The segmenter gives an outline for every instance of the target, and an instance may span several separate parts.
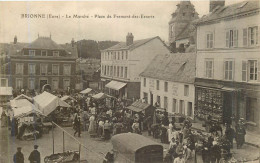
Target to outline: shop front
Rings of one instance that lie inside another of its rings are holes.
[[[117,98],[121,98],[125,99],[126,97],[126,89],[127,89],[126,87],[127,83],[116,81],[113,80],[111,81],[105,85],[106,89],[106,91],[108,94]]]
[[[198,121],[205,121],[210,117],[212,120],[223,124],[227,123],[235,125],[235,124],[240,118],[244,118],[247,125],[247,129],[253,129],[251,130],[259,129],[260,115],[259,111],[260,105],[260,85],[245,83],[233,82],[212,80],[208,79],[196,79],[195,86],[195,109],[194,113],[195,117]]]

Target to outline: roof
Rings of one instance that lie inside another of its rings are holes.
[[[34,97],[34,100],[37,106],[42,112],[43,114],[47,116],[48,115],[53,112],[56,108],[57,107],[59,106],[64,107],[70,107],[70,105],[69,105],[65,102],[61,100],[61,99],[54,95],[45,91],[43,93]]]
[[[176,40],[185,39],[185,38],[189,38],[195,34],[196,28],[193,22],[189,22],[191,23],[188,23],[184,29],[176,36]]]
[[[0,87],[0,95],[12,95],[12,87]]]
[[[155,39],[159,39],[163,42],[162,43],[164,42],[161,40],[159,36],[157,36],[155,37],[150,38],[139,40],[133,41],[133,44],[132,44],[128,46],[127,47],[126,42],[121,42],[107,49],[105,49],[105,51],[110,50],[122,50],[120,49],[132,50],[138,47],[143,45],[148,42]]]
[[[33,105],[29,106],[24,106],[20,108],[17,108],[13,109],[14,113],[14,117],[23,117],[33,113],[41,115],[43,115],[42,112]]]
[[[158,143],[155,142],[150,139],[138,134],[132,133],[124,133],[122,134],[118,134],[112,137],[111,141],[113,146],[113,150],[119,151],[118,152],[129,156],[133,156],[129,158],[131,159],[135,159],[134,156],[135,156],[135,152],[141,148],[150,146],[156,147],[157,150],[155,152],[157,153],[159,149],[162,154],[163,146]]]
[[[87,94],[91,92],[93,90],[90,88],[88,88],[80,92],[82,94]]]
[[[133,111],[136,112],[140,112],[148,108],[149,106],[150,108],[150,104],[144,103],[143,103],[140,101],[135,101],[135,102],[131,104],[131,105],[127,107],[128,109]]]
[[[25,48],[41,49],[59,50],[63,50],[65,49],[53,41],[50,37],[38,37],[38,38],[27,46]]]
[[[157,55],[140,75],[141,76],[156,79],[175,82],[188,83],[193,84],[195,81],[195,77],[196,57],[196,53],[170,53],[172,54],[158,55]]]
[[[22,94],[18,96],[13,99],[14,100],[26,99],[30,101],[32,101],[32,98],[27,96],[23,94]]]
[[[197,21],[197,24],[199,24],[203,23],[208,22],[219,19],[223,19],[227,17],[233,16],[248,12],[256,10],[259,10],[259,0],[253,0],[251,1],[245,1],[238,3],[226,6],[219,7],[214,9],[212,12],[207,15],[202,17],[202,18]]]
[[[116,90],[119,90],[125,86],[126,86],[127,83],[120,82],[116,81],[113,81],[109,82],[109,83],[105,85],[105,87]]]
[[[21,99],[17,100],[10,100],[10,104],[12,108],[20,108],[26,106],[32,106],[33,105],[29,100],[25,99]]]

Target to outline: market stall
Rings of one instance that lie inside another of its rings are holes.
[[[8,101],[9,103],[9,101],[12,97],[13,96],[12,91],[13,90],[12,87],[0,87],[0,106],[2,106],[6,104]]]
[[[151,105],[146,103],[142,103],[141,101],[137,101],[131,104],[131,105],[127,107],[127,109],[132,111],[132,115],[136,113],[138,113],[143,112],[145,116],[153,115],[156,108],[155,107]]]

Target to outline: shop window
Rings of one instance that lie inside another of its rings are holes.
[[[257,114],[258,113],[258,109],[257,100],[256,98],[251,98],[247,97],[246,100],[246,120],[249,121],[257,123],[258,120],[259,122]]]

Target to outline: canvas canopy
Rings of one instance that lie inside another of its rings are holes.
[[[135,102],[126,108],[135,112],[140,112],[144,110],[145,110],[150,107],[150,104],[144,103],[142,103],[141,101],[137,101]]]
[[[80,92],[82,94],[87,94],[91,92],[93,90],[90,88],[88,88]]]
[[[126,83],[116,81],[113,81],[109,82],[109,83],[105,85],[105,87],[115,90],[119,90],[125,86],[126,86]]]
[[[64,96],[60,98],[62,101],[67,101],[65,100],[70,99],[76,101],[73,97],[69,96],[65,95],[67,96]]]
[[[31,102],[26,99],[22,99],[18,100],[10,100],[10,106],[13,108],[20,108],[26,106],[30,106],[33,104]]]
[[[0,87],[0,95],[7,96],[11,96],[12,94],[12,87]]]
[[[34,96],[34,100],[40,111],[42,111],[42,113],[46,116],[53,112],[56,108],[57,107],[59,106],[64,107],[70,107],[70,105],[63,101],[58,97],[52,94],[45,91],[41,94],[35,97]]]
[[[106,94],[102,93],[98,93],[98,94],[91,96],[95,99],[101,99],[106,97]]]
[[[30,114],[34,113],[39,115],[43,115],[41,111],[38,109],[32,104],[30,105],[32,106],[26,106],[19,108],[14,108],[13,110],[14,116],[15,118],[28,116]]]
[[[32,101],[32,98],[27,96],[23,94],[22,94],[18,96],[13,99],[14,100],[26,99],[30,101]]]

